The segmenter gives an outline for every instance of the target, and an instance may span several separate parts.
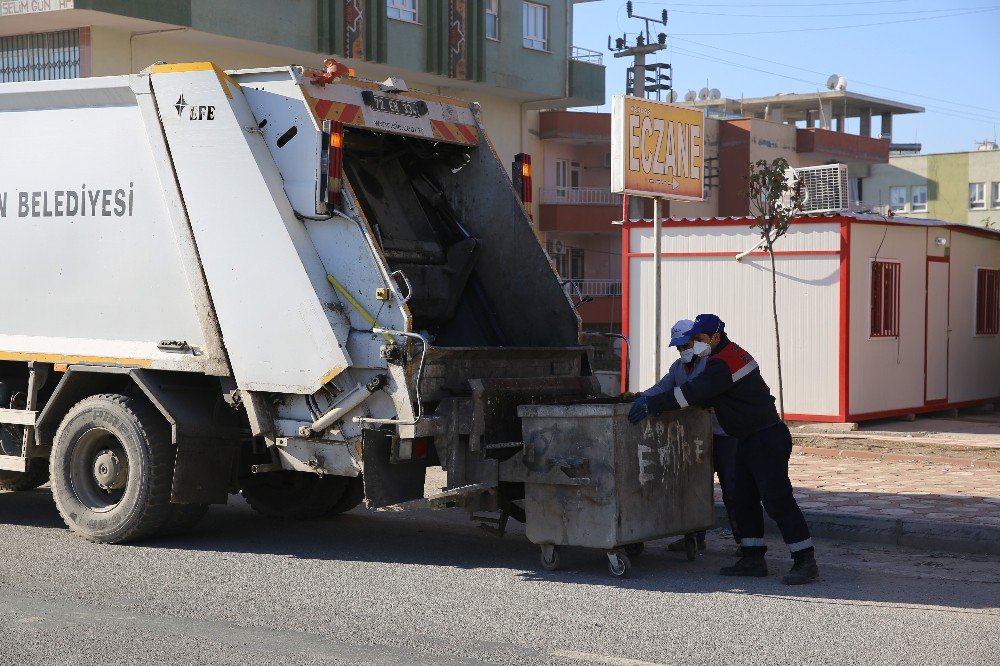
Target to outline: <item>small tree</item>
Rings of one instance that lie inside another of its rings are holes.
[[[777,310],[777,296],[774,251],[774,243],[787,232],[792,217],[801,210],[804,202],[804,192],[799,181],[790,184],[786,176],[789,166],[785,158],[778,158],[769,163],[762,159],[750,164],[745,180],[746,188],[744,192],[748,199],[751,212],[756,221],[751,226],[759,231],[763,246],[770,258],[772,289],[772,307],[778,374],[778,400],[780,415],[784,419],[783,387],[779,325]]]

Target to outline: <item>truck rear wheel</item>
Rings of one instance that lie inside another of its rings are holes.
[[[23,491],[35,489],[48,481],[49,477],[49,463],[47,459],[41,458],[29,458],[27,462],[27,468],[25,472],[19,472],[4,470],[0,470],[0,491]],[[0,428],[0,454],[20,456],[22,451],[24,427],[4,423]]]
[[[137,399],[117,394],[103,394],[87,398],[76,404],[64,418],[54,438],[52,457],[52,488],[57,507],[68,528],[88,540],[106,543],[121,543],[151,536],[163,527],[171,513],[170,495],[175,453],[166,423],[150,405]]]
[[[315,518],[331,513],[347,492],[349,477],[335,476],[322,476],[306,472],[281,471],[255,475],[240,492],[249,504],[256,512],[269,517],[291,519],[308,519]]]
[[[348,477],[346,489],[341,497],[334,505],[328,513],[328,515],[334,515],[343,513],[352,510],[363,502],[364,498],[364,488],[363,475],[355,477]]]

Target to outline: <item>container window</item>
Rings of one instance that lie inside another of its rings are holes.
[[[76,78],[81,76],[80,42],[80,31],[76,29],[62,31],[0,37],[0,83],[50,80]]]
[[[895,337],[899,336],[900,270],[899,262],[879,261],[872,261],[871,284],[871,312],[870,317],[871,337]]]
[[[543,5],[525,1],[523,9],[523,45],[528,48],[539,50],[547,50],[548,7]]]
[[[976,284],[976,326],[975,330],[977,335],[995,335],[1000,333],[1000,269],[978,268]]]

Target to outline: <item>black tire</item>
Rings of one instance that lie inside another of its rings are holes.
[[[348,477],[346,488],[342,495],[330,510],[327,515],[335,515],[344,513],[353,509],[360,505],[364,500],[364,487],[363,476],[360,475],[356,477]]]
[[[241,491],[248,504],[257,512],[269,517],[296,520],[317,518],[330,513],[347,491],[349,477],[335,476],[322,476],[307,472],[281,471],[254,475]]]
[[[561,553],[559,548],[553,545],[548,553],[546,548],[542,548],[540,554],[540,564],[543,569],[547,571],[554,571],[559,569],[561,565]]]
[[[71,408],[59,427],[54,439],[52,455],[52,491],[60,515],[72,531],[91,541],[105,543],[121,543],[145,538],[159,532],[171,514],[170,496],[175,455],[167,424],[156,410],[146,402],[119,394],[101,394],[84,399]]]
[[[617,552],[615,558],[609,557],[608,564],[608,571],[613,577],[620,578],[628,578],[631,574],[632,566],[629,557],[623,552]]]
[[[171,504],[169,516],[159,531],[157,536],[170,537],[185,534],[195,527],[206,514],[210,505],[204,504]]]

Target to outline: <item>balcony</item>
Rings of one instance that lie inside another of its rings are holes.
[[[798,128],[796,132],[796,152],[805,158],[820,161],[834,161],[842,163],[888,163],[890,141],[829,130],[810,128]]]
[[[596,205],[611,205],[620,207],[622,203],[622,195],[611,193],[609,189],[603,188],[587,188],[558,187],[554,188],[544,188],[541,192],[541,204]]]
[[[618,231],[611,223],[616,220],[620,220],[622,216],[622,197],[603,188],[587,188],[555,187],[541,190],[539,229],[543,231],[553,231],[586,233],[614,233]]]
[[[559,142],[583,145],[597,143],[610,146],[611,136],[611,125],[610,114],[606,113],[567,111],[543,111],[539,117],[539,137],[544,140],[558,140]]]
[[[621,297],[621,279],[576,279],[564,281],[564,289],[574,303],[579,303],[577,311],[584,323],[585,327],[590,324],[612,324],[617,325],[621,323],[622,302]]]
[[[571,59],[576,61],[589,63],[601,66],[603,66],[603,55],[601,52],[575,46],[571,47]]]

